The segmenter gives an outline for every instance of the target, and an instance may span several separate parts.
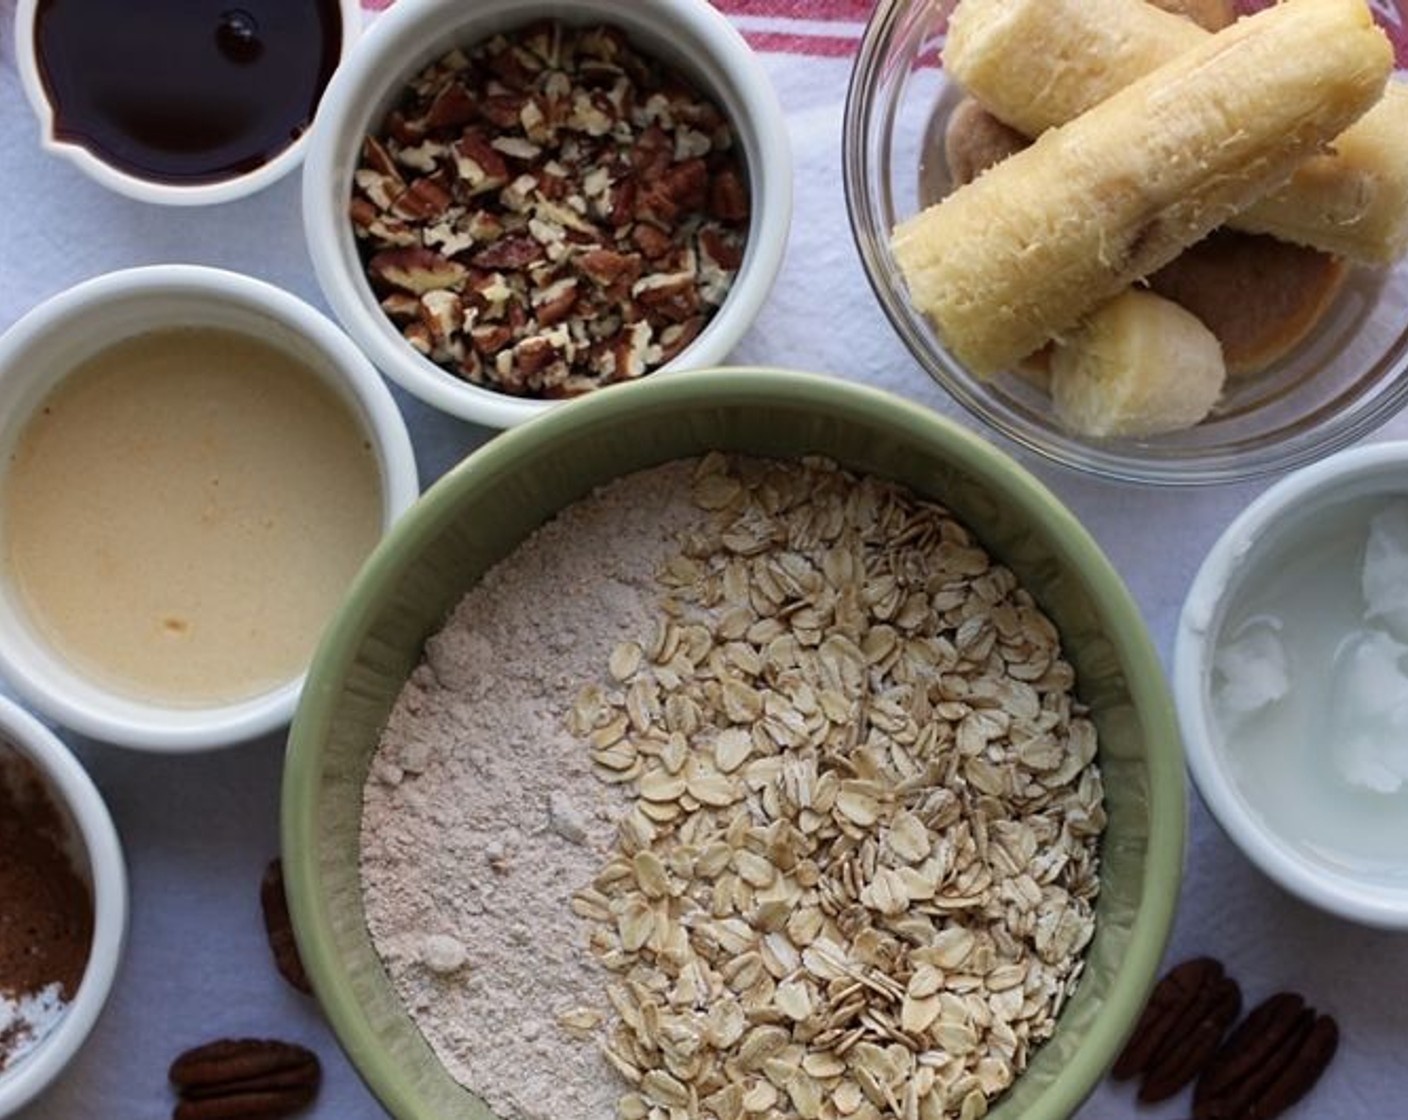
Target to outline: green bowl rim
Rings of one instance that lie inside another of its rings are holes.
[[[383,538],[359,572],[318,646],[289,734],[282,785],[281,840],[287,894],[298,945],[319,1001],[338,1041],[362,1079],[392,1115],[413,1116],[417,1099],[380,1045],[338,965],[330,915],[318,892],[316,827],[321,743],[331,722],[337,691],[384,597],[410,563],[453,517],[466,479],[507,473],[543,444],[623,409],[639,414],[694,405],[699,407],[805,403],[822,414],[855,417],[940,447],[959,467],[1045,521],[1053,546],[1085,574],[1102,625],[1126,661],[1129,692],[1148,729],[1150,745],[1150,831],[1139,906],[1117,976],[1083,1046],[1042,1095],[1042,1115],[1067,1118],[1094,1089],[1130,1031],[1154,981],[1171,930],[1181,880],[1186,831],[1187,797],[1181,742],[1169,686],[1138,607],[1121,576],[1074,514],[1039,480],[1011,456],[950,419],[889,392],[829,375],[763,367],[738,366],[685,371],[612,388],[579,398],[489,440],[434,482]]]

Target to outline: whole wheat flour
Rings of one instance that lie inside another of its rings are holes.
[[[567,711],[583,682],[602,677],[612,647],[647,628],[656,613],[654,576],[683,526],[699,515],[689,498],[690,464],[674,463],[622,479],[566,509],[487,575],[458,606],[401,693],[384,733],[365,789],[361,864],[368,927],[396,990],[451,1076],[478,1092],[500,1117],[603,1119],[613,1116],[620,1084],[596,1048],[573,1042],[555,1026],[555,1017],[574,1006],[599,1004],[606,974],[584,951],[586,924],[569,910],[572,893],[591,880],[610,850],[621,802],[592,775],[589,755],[565,727]]]

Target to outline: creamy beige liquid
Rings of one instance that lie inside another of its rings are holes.
[[[378,468],[363,427],[340,399],[301,363],[268,344],[213,327],[156,331],[115,345],[76,368],[27,424],[11,457],[0,508],[5,566],[38,630],[70,660],[107,686],[145,700],[191,705],[244,700],[302,672],[325,622],[380,533],[382,502]]]

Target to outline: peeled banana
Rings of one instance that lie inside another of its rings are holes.
[[[951,14],[942,54],[943,71],[1003,122],[1032,138],[1069,120],[1205,40],[1210,35],[1189,20],[1141,0],[961,0]]]
[[[995,374],[1076,325],[1082,316],[1173,257],[1290,175],[1296,166],[1380,98],[1392,66],[1392,50],[1362,0],[1287,0],[1218,32],[1034,143],[894,229],[890,246],[916,307],[929,316],[951,351],[979,376]]]
[[[952,16],[942,58],[946,72],[1001,120],[1031,137],[1073,118],[1120,89],[1209,38],[1208,32],[1143,0],[962,0]],[[1286,185],[1229,221],[1238,229],[1265,233],[1372,265],[1387,264],[1408,252],[1408,85],[1390,82],[1381,101],[1334,141],[1331,152],[1306,161]]]
[[[1171,301],[1144,289],[1128,289],[1092,312],[1052,353],[1050,388],[1056,418],[1063,427],[1077,435],[1097,438],[1150,436],[1191,427],[1206,417],[1221,395],[1227,373],[1219,341],[1198,318]]]

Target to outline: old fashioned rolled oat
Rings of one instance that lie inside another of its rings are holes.
[[[573,905],[592,924],[591,947],[610,974],[607,1057],[631,1087],[618,1106],[622,1120],[692,1116],[739,1120],[749,1114],[810,1119],[980,1117],[1052,1030],[1094,929],[1098,838],[1104,823],[1094,728],[1075,701],[1055,630],[1033,601],[945,510],[876,479],[857,479],[823,462],[730,465],[717,455],[700,464],[694,498],[712,517],[692,529],[662,572],[663,608],[644,646],[622,645],[610,657],[611,686],[587,685],[568,718],[592,750],[598,777],[635,792],[612,855]],[[570,1030],[590,1008],[563,1018]]]

